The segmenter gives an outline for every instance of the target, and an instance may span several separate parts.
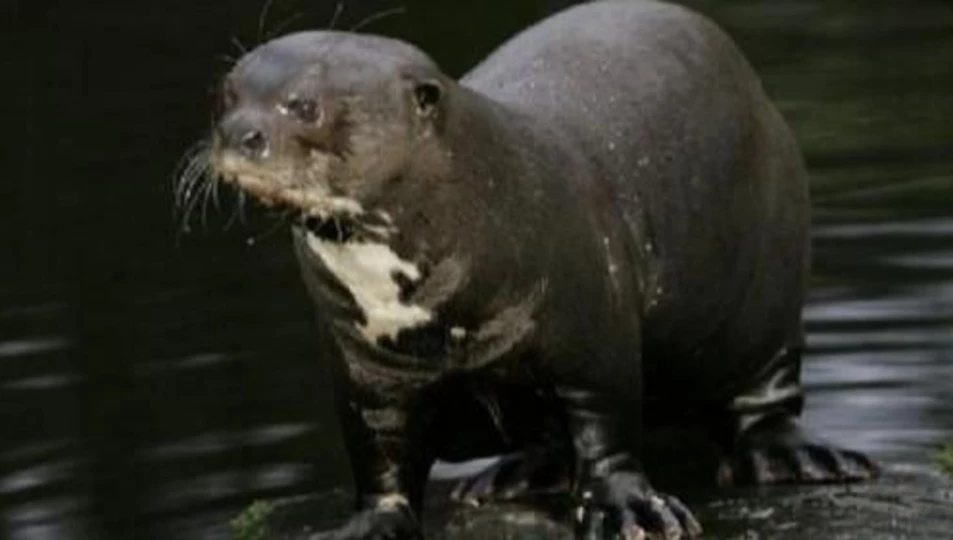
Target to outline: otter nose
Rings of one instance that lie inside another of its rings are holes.
[[[260,131],[250,131],[241,136],[239,147],[242,152],[247,157],[256,159],[264,156],[267,151],[268,142],[264,134]]]
[[[219,123],[219,134],[225,145],[250,160],[259,160],[268,156],[270,143],[269,138],[261,127],[263,123],[257,116],[246,111],[237,111]]]

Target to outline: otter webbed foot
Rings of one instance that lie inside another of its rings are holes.
[[[572,471],[571,456],[568,449],[554,445],[507,455],[488,468],[459,482],[450,496],[456,502],[472,506],[479,506],[492,502],[505,502],[545,495],[568,492],[570,484],[570,476]]]
[[[721,462],[718,472],[718,483],[723,485],[758,484],[799,484],[856,482],[876,478],[879,474],[879,467],[863,453],[837,448],[807,435],[794,419],[788,416],[766,420],[749,428],[738,437],[733,454]]]
[[[409,507],[403,505],[395,506],[379,506],[373,509],[364,510],[352,516],[346,524],[339,529],[328,533],[317,535],[314,540],[424,540],[418,523]]]
[[[693,537],[701,534],[701,527],[690,511],[676,498],[658,493],[650,486],[642,473],[618,471],[596,480],[582,490],[580,504],[575,515],[577,524],[576,537],[583,540],[600,540],[607,538],[626,540],[641,540],[647,537],[663,540],[673,540]]]

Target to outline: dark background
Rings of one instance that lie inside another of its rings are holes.
[[[173,175],[179,158],[209,127],[213,88],[235,55],[261,41],[259,25],[266,0],[120,2],[43,0],[2,6],[4,58],[0,91],[3,133],[0,214],[0,539],[73,539],[223,538],[227,518],[254,499],[343,488],[349,479],[331,412],[327,379],[313,351],[311,315],[283,229],[275,229],[252,209],[246,223],[227,224],[232,204],[193,219],[188,233],[173,216]],[[888,463],[928,467],[931,448],[952,436],[953,211],[953,4],[943,1],[701,0],[687,3],[714,18],[739,42],[800,138],[813,174],[817,255],[814,293],[808,311],[811,353],[804,375],[812,394],[807,420],[838,442],[871,452]],[[378,20],[363,30],[407,38],[431,54],[449,74],[460,75],[508,36],[571,1],[381,2],[348,0],[335,26],[345,29],[380,11],[404,6],[405,13]],[[319,0],[273,0],[263,32],[327,27],[337,4]]]

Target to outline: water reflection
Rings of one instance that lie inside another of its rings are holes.
[[[206,129],[208,86],[223,66],[216,58],[225,43],[257,14],[260,2],[217,7],[170,1],[144,15],[124,4],[109,8],[45,2],[24,10],[16,62],[18,99],[14,121],[25,145],[12,168],[18,181],[0,183],[0,242],[8,248],[0,274],[0,539],[224,539],[227,519],[254,499],[339,489],[349,481],[325,374],[316,358],[310,315],[284,233],[271,234],[251,247],[244,240],[268,227],[220,232],[216,225],[176,240],[167,175],[183,149]],[[846,1],[761,1],[699,0],[689,3],[712,15],[737,38],[796,130],[811,164],[815,205],[815,284],[807,311],[810,352],[803,375],[810,393],[806,415],[811,426],[837,443],[868,451],[889,463],[928,467],[928,452],[941,441],[953,439],[953,219],[949,219],[953,171],[953,6],[925,0],[868,6]],[[374,29],[412,37],[457,74],[505,34],[538,16],[543,3],[492,3],[460,15],[451,3],[409,2],[409,15]],[[334,6],[323,6],[299,23],[330,19]],[[137,54],[130,64],[117,40]],[[369,13],[353,1],[355,21]],[[115,66],[129,66],[118,86]],[[468,28],[466,41],[453,28]]]
[[[817,297],[806,310],[812,356],[805,370],[805,380],[810,391],[808,417],[814,426],[845,444],[861,445],[890,461],[925,465],[925,456],[950,436],[953,419],[950,398],[953,387],[953,267],[943,263],[947,257],[944,246],[953,245],[953,222],[945,217],[919,220],[872,223],[830,223],[818,227],[815,236],[818,253],[838,254],[819,261],[829,267],[842,267],[838,273],[820,277],[829,285],[817,288]],[[924,249],[927,243],[937,246],[935,252]]]

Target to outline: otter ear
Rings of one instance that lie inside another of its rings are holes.
[[[436,107],[443,95],[443,87],[440,82],[434,79],[418,80],[413,82],[413,92],[417,108],[418,114],[422,116],[431,116],[436,109]]]

